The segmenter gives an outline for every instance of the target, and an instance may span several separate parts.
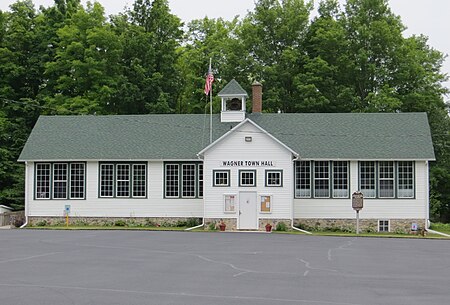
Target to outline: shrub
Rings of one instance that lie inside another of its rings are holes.
[[[188,220],[187,218],[186,225],[188,227],[193,227],[197,226],[201,224],[201,222],[199,218],[189,218]]]
[[[287,227],[285,223],[283,222],[278,222],[276,226],[276,231],[287,231]]]
[[[149,218],[148,217],[145,221],[145,224],[144,225],[148,227],[156,227],[156,223],[154,222]]]
[[[114,223],[114,226],[123,227],[127,226],[126,225],[126,222],[124,220],[120,219],[118,221],[117,219]]]
[[[36,226],[41,226],[39,227],[44,226],[48,225],[48,224],[46,220],[43,220],[36,222]]]
[[[178,220],[175,224],[176,227],[185,227],[187,226],[187,222],[182,220]]]
[[[216,225],[214,222],[211,222],[208,227],[209,230],[213,231],[217,230]]]

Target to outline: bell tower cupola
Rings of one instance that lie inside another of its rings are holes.
[[[247,93],[239,84],[234,78],[217,94],[221,99],[221,122],[240,122],[245,119],[246,109],[246,98],[248,97]]]

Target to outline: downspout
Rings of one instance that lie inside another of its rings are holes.
[[[185,231],[190,231],[204,226],[205,224],[205,208],[204,193],[203,196],[203,212],[202,223],[199,225],[193,227],[187,228],[186,227]],[[203,174],[205,177],[204,172],[205,174],[204,168],[203,166]],[[199,159],[201,158],[198,155]]]
[[[294,200],[296,199],[293,199],[292,204],[292,211],[291,224],[291,228],[294,230],[307,234],[312,235],[312,233],[308,231],[301,229],[298,228],[294,226]],[[298,154],[293,158],[293,162],[297,161],[299,159],[299,155]],[[292,194],[292,198],[295,198],[294,194]],[[294,193],[295,191],[295,186],[294,187]],[[295,181],[294,180],[294,185],[295,185]],[[294,172],[294,176],[295,178],[295,174]]]
[[[25,223],[19,228],[23,228],[27,226],[28,224],[28,163],[29,162],[25,161],[25,198],[24,196],[25,203],[24,201],[25,207],[25,211],[24,209],[25,217]]]
[[[298,228],[294,226],[294,222],[292,218],[291,227],[292,229],[306,234],[312,235],[312,233],[308,231],[301,229]]]

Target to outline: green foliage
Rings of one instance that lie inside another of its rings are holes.
[[[276,226],[276,231],[287,231],[287,228],[286,223],[282,222],[278,222]]]
[[[201,224],[201,219],[197,218],[188,218],[186,222],[186,227],[188,227],[188,228],[197,226]]]
[[[127,226],[127,222],[125,220],[119,219],[114,222],[114,226],[123,227]]]
[[[215,222],[211,222],[208,226],[208,229],[211,231],[216,231],[217,229],[217,227]]]

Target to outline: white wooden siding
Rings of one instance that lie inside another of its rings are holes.
[[[411,199],[364,199],[364,207],[360,213],[360,218],[365,219],[412,219],[416,218],[423,219],[428,219],[428,210],[427,177],[428,167],[426,161],[417,161],[415,164],[415,198]],[[294,218],[355,218],[355,213],[351,206],[351,199],[294,199]],[[358,189],[358,161],[351,161],[350,166],[351,194]]]
[[[221,112],[221,122],[242,122],[245,118],[245,111],[227,111],[225,112]]]
[[[205,152],[204,157],[204,180],[205,218],[238,218],[239,214],[239,193],[244,191],[257,192],[257,204],[258,218],[292,219],[293,191],[293,170],[292,153],[273,139],[251,124],[246,122],[237,130],[222,140],[213,147]],[[283,170],[283,187],[265,187],[265,170]],[[239,187],[239,170],[256,170],[257,182],[257,187]],[[213,187],[213,170],[230,170],[230,187]],[[273,161],[275,166],[257,166],[253,167],[249,166],[223,166],[222,161]],[[236,194],[236,213],[224,213],[224,194]],[[272,213],[260,213],[259,203],[260,195],[272,195]],[[244,137],[252,137],[252,142],[246,142]]]
[[[63,216],[64,209],[65,205],[71,205],[71,212],[70,216],[75,217],[203,217],[203,199],[163,199],[163,192],[164,181],[163,174],[163,161],[154,162],[152,161],[148,163],[147,171],[148,175],[147,184],[147,193],[148,197],[144,199],[122,198],[99,198],[98,193],[98,162],[87,162],[86,175],[86,200],[34,200],[34,163],[28,162],[27,170],[30,178],[28,182],[31,187],[28,187],[28,216]]]

